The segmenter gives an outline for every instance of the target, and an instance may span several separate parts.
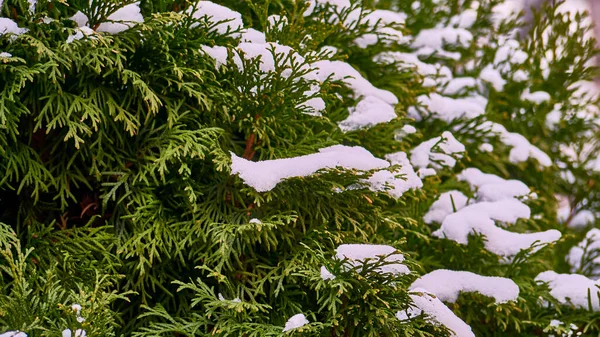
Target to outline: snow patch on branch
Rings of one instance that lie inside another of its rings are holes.
[[[503,257],[509,258],[517,254],[522,250],[530,248],[534,243],[545,244],[556,241],[561,237],[561,233],[556,230],[534,233],[519,233],[511,232],[496,226],[494,220],[510,224],[514,223],[520,218],[530,218],[530,208],[516,199],[505,199],[500,201],[476,203],[463,208],[457,212],[449,215],[444,219],[440,228],[432,234],[436,237],[448,239],[464,245],[468,244],[468,238],[470,234],[480,234],[485,236],[485,248],[489,251]],[[539,250],[542,246],[536,246],[535,250]]]
[[[309,323],[310,322],[306,319],[305,315],[300,313],[295,315],[288,319],[288,320],[285,324],[283,331],[284,332],[299,328]]]
[[[333,80],[337,80],[342,81],[350,87],[354,93],[354,98],[373,96],[378,98],[387,104],[394,105],[398,103],[398,100],[394,94],[386,90],[383,90],[375,87],[367,80],[355,69],[350,64],[340,61],[335,61],[323,60],[312,63],[312,67],[317,68],[316,75],[320,81],[324,81],[331,76]]]
[[[456,163],[456,159],[453,157],[460,157],[465,150],[464,145],[457,140],[450,132],[447,131],[442,133],[442,136],[433,138],[420,144],[412,150],[410,162],[417,168],[424,168],[431,166],[436,169],[444,167],[454,167]],[[434,148],[438,148],[439,152],[433,152]]]
[[[204,17],[207,17],[209,22],[217,25],[213,28],[220,34],[223,35],[232,32],[240,30],[243,28],[243,23],[241,14],[226,7],[209,1],[198,1],[195,7],[188,9],[187,13],[193,15],[191,16],[197,19]],[[199,25],[196,22],[192,27]]]
[[[340,260],[348,259],[348,263],[353,267],[359,266],[370,260],[376,261],[385,256],[384,262],[390,263],[377,268],[376,271],[380,273],[403,274],[411,273],[408,267],[402,263],[404,260],[404,256],[397,252],[396,248],[385,245],[363,244],[344,244],[337,247],[336,252],[336,258]]]
[[[562,304],[572,304],[582,309],[588,309],[588,300],[591,302],[593,311],[600,311],[600,302],[598,294],[600,291],[600,281],[594,281],[582,275],[574,274],[559,274],[553,271],[546,271],[539,274],[535,279],[535,281],[548,283],[551,295]],[[588,298],[588,292],[592,295]]]
[[[404,311],[399,311],[396,316],[399,320],[404,321],[424,314],[427,316],[426,320],[430,323],[447,327],[451,331],[451,336],[456,337],[475,337],[470,326],[468,325],[458,317],[438,298],[424,289],[419,288],[415,288],[409,296],[415,305]]]
[[[454,190],[442,193],[439,197],[430,207],[428,211],[423,218],[425,223],[430,224],[434,222],[438,223],[442,223],[446,216],[455,212],[467,206],[468,199],[469,198],[459,191]]]
[[[373,191],[385,191],[394,198],[399,198],[406,192],[409,190],[420,189],[423,185],[422,181],[418,175],[415,172],[407,157],[406,153],[402,152],[395,153],[386,155],[386,159],[393,165],[400,165],[401,168],[392,172],[387,170],[382,170],[375,173],[365,181]],[[396,177],[400,175],[402,177]]]
[[[422,95],[417,98],[419,105],[424,107],[428,115],[433,118],[442,120],[448,123],[458,119],[465,119],[470,120],[485,113],[485,108],[487,104],[487,100],[479,96],[460,98],[453,98],[434,93],[428,95]],[[409,107],[408,112],[410,117],[420,121],[422,118],[418,111],[422,109],[414,107]]]
[[[374,157],[370,152],[361,147],[352,147],[339,145],[329,147],[320,149],[318,153],[290,158],[253,162],[239,157],[232,153],[232,157],[231,174],[237,174],[243,180],[245,184],[252,187],[259,192],[265,192],[274,188],[277,184],[286,179],[294,177],[302,177],[311,175],[322,169],[331,169],[339,167],[364,171],[384,168],[390,166],[387,161]]]
[[[522,182],[517,180],[506,180],[496,175],[483,173],[479,169],[473,168],[467,168],[460,173],[456,178],[460,181],[464,181],[468,182],[472,189],[476,190],[479,201],[496,201],[518,197],[525,196],[530,193],[529,187]]]
[[[348,117],[339,123],[340,129],[345,132],[356,130],[376,125],[382,123],[386,123],[397,117],[393,106],[374,96],[368,96],[358,102],[358,103],[355,107],[351,107],[348,109],[350,113]]]
[[[507,278],[484,276],[465,271],[456,271],[439,269],[422,276],[414,282],[410,287],[411,290],[419,288],[425,289],[438,297],[441,301],[455,303],[461,292],[475,292],[495,299],[495,304],[505,303],[509,301],[516,301],[519,294],[519,289],[515,282]]]
[[[572,248],[567,256],[567,260],[571,266],[571,271],[575,272],[579,270],[584,270],[600,277],[600,229],[594,228],[588,231],[584,239],[578,244]]]

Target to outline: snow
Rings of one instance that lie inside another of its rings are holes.
[[[600,229],[594,228],[587,232],[585,238],[578,244],[572,248],[567,256],[567,260],[571,266],[571,271],[575,272],[579,270],[584,270],[588,269],[591,273],[596,275],[600,273]]]
[[[494,60],[494,64],[502,73],[506,73],[510,71],[513,65],[520,65],[524,63],[529,57],[527,53],[520,49],[520,42],[513,39],[509,39],[504,42],[500,41],[500,46],[497,50]]]
[[[421,180],[414,170],[407,157],[406,153],[402,152],[395,153],[386,155],[386,159],[393,165],[400,165],[401,169],[391,172],[386,170],[382,170],[375,173],[364,182],[370,185],[371,190],[378,191],[385,191],[394,198],[399,198],[408,190],[421,188],[423,184]],[[400,179],[395,177],[401,175]]]
[[[461,292],[476,292],[488,297],[494,298],[496,304],[505,303],[509,301],[517,301],[519,294],[519,289],[515,282],[507,278],[484,276],[465,271],[456,271],[439,269],[422,276],[411,284],[410,289],[422,288],[435,295],[442,301],[454,303]]]
[[[433,324],[442,325],[452,331],[451,336],[458,337],[475,337],[474,333],[472,332],[471,327],[459,318],[435,296],[429,293],[425,289],[415,288],[409,296],[414,303],[415,307],[412,307],[405,311],[401,311],[396,314],[397,318],[401,320],[409,319],[424,314],[428,316],[427,321]]]
[[[476,22],[477,16],[477,11],[472,9],[466,9],[459,14],[451,18],[450,23],[451,25],[456,26],[460,28],[470,28]]]
[[[485,236],[485,248],[489,251],[503,257],[512,257],[524,249],[530,248],[533,243],[546,244],[560,239],[561,233],[556,230],[534,233],[517,233],[508,231],[496,226],[494,220],[510,224],[514,223],[520,218],[529,218],[531,214],[529,207],[515,199],[505,199],[500,201],[488,202],[481,202],[467,206],[455,213],[449,215],[444,219],[440,228],[432,234],[436,237],[449,239],[465,246],[468,242],[468,238],[470,234],[478,233]],[[536,250],[542,247],[538,246]]]
[[[475,78],[469,77],[457,77],[459,78],[454,78],[450,80],[442,90],[441,92],[445,95],[451,95],[462,94],[466,89],[470,88],[474,88],[478,86],[478,82]]]
[[[137,2],[135,3],[129,4],[119,9],[107,17],[108,22],[104,22],[99,25],[96,31],[101,32],[106,32],[112,34],[116,34],[126,30],[132,27],[136,23],[140,23],[144,22],[139,5],[141,3]]]
[[[7,52],[1,52],[0,54],[0,58],[8,58],[12,57],[12,54],[11,54]]]
[[[224,298],[224,296],[220,293],[218,293],[218,296],[217,296],[220,301],[228,301],[228,300]],[[240,303],[241,301],[242,300],[238,297],[237,297],[232,300],[230,300],[231,302],[236,303]]]
[[[377,261],[380,257],[387,256],[383,262],[390,263],[379,267],[375,270],[380,273],[403,274],[408,274],[410,271],[407,266],[401,263],[405,260],[402,254],[395,252],[398,251],[394,247],[385,245],[363,244],[342,244],[336,248],[336,258],[340,260],[348,259],[349,264],[354,267],[361,265],[370,259]]]
[[[383,101],[379,98],[374,96],[367,96],[358,102],[357,106],[348,108],[350,113],[348,117],[339,123],[340,129],[345,132],[356,130],[372,126],[378,124],[388,122],[397,117],[393,106]]]
[[[252,218],[249,222],[249,223],[256,224],[262,224],[262,221],[256,218]]]
[[[325,266],[321,266],[320,273],[322,279],[325,280],[335,279],[336,278],[335,275],[330,272]]]
[[[288,319],[288,320],[285,324],[283,331],[284,332],[299,328],[307,324],[309,324],[309,322],[304,315],[300,313],[295,315]]]
[[[417,131],[415,127],[411,125],[404,125],[401,130],[406,134],[413,134]]]
[[[305,63],[304,58],[290,47],[276,43],[271,42],[263,44],[264,43],[251,43],[243,42],[238,45],[236,49],[242,53],[240,53],[246,60],[260,58],[260,71],[266,73],[276,71],[276,66],[286,69],[282,72],[282,76],[289,77],[291,73],[291,67],[296,63],[301,64]],[[243,66],[239,58],[234,58],[234,60],[241,72],[243,70]],[[274,55],[281,57],[281,60],[275,60]],[[310,70],[307,65],[303,65],[305,69]]]
[[[430,224],[434,222],[438,223],[442,223],[445,218],[450,214],[463,208],[467,205],[468,199],[462,192],[454,190],[442,193],[439,197],[430,207],[428,211],[423,218],[424,222]]]
[[[484,82],[489,82],[496,91],[502,91],[504,87],[507,82],[502,76],[499,71],[492,66],[488,65],[482,70],[479,76],[481,80],[486,81]]]
[[[431,165],[434,168],[448,167],[453,168],[457,160],[450,155],[459,156],[465,151],[465,146],[455,139],[451,132],[445,131],[441,137],[436,137],[422,143],[415,147],[412,151],[410,160],[414,167],[420,168],[424,168]],[[439,148],[439,152],[432,152],[435,147]]]
[[[369,152],[361,147],[352,147],[339,145],[329,147],[320,149],[318,153],[290,158],[260,161],[254,162],[239,157],[232,153],[232,159],[231,174],[238,174],[241,179],[248,185],[252,187],[257,191],[262,192],[268,191],[274,188],[277,184],[286,179],[293,177],[301,177],[308,176],[322,169],[331,169],[337,167],[342,167],[347,169],[366,170],[381,169],[389,166],[388,162],[384,160],[376,158]]]
[[[547,92],[542,91],[530,92],[530,91],[528,87],[521,95],[521,99],[527,101],[537,104],[540,104],[545,102],[550,101],[551,97]]]
[[[486,174],[475,168],[467,168],[457,176],[458,181],[467,181],[472,188],[477,190],[478,201],[496,201],[528,195],[530,191],[529,187],[520,181],[516,180],[507,180],[492,174]]]
[[[394,94],[388,91],[376,88],[370,82],[360,75],[360,73],[349,64],[341,61],[335,61],[323,60],[312,63],[312,67],[317,68],[316,75],[320,81],[324,81],[331,76],[333,80],[340,80],[347,84],[354,93],[354,98],[373,96],[378,98],[384,102],[391,105],[397,104],[398,100]]]
[[[81,337],[86,337],[86,333],[87,334],[85,330],[79,329],[76,330],[74,336],[73,336],[72,331],[71,329],[66,329],[62,331],[62,337]]]
[[[221,5],[208,1],[198,1],[194,9],[193,7],[188,10],[188,14],[192,14],[194,18],[198,19],[203,17],[207,17],[209,22],[213,24],[217,24],[214,28],[219,34],[223,35],[229,32],[237,31],[243,29],[243,23],[241,14]],[[199,24],[195,24],[191,26],[194,27]]]
[[[361,19],[360,16],[363,14],[361,9],[356,9],[349,14],[348,18],[344,21],[344,25],[349,27],[354,26],[360,21],[360,23],[366,24],[373,30],[377,31],[379,35],[371,33],[361,36],[354,40],[354,43],[360,48],[366,48],[377,43],[380,37],[382,38],[384,43],[396,42],[399,43],[408,43],[410,40],[399,31],[390,27],[384,27],[391,24],[404,24],[406,17],[405,13],[400,13],[387,10],[375,10],[370,12]]]
[[[492,144],[486,143],[481,143],[479,146],[479,150],[483,152],[493,152],[494,148]]]
[[[1,334],[0,333],[0,337],[27,337],[27,334],[23,332],[17,331],[8,331]],[[0,6],[1,8],[1,4],[0,2]]]
[[[416,54],[399,52],[383,52],[374,57],[374,61],[380,63],[385,64],[398,63],[398,69],[402,70],[407,69],[416,68],[416,71],[423,76],[428,77],[427,80],[431,77],[437,78],[437,81],[433,81],[426,86],[432,86],[436,84],[445,83],[449,81],[452,77],[452,72],[448,67],[437,64],[429,64],[421,61]],[[424,83],[424,85],[428,83]]]
[[[85,319],[81,316],[81,312],[82,308],[80,304],[73,304],[71,307],[73,311],[75,311],[77,318],[76,318],[79,323],[81,323],[85,321]]]
[[[86,27],[88,24],[89,19],[88,18],[85,14],[80,11],[78,11],[69,19],[76,23],[78,27]]]
[[[597,216],[592,212],[588,210],[580,210],[575,215],[570,218],[567,224],[568,228],[574,228],[576,229],[583,228],[594,222]],[[562,221],[566,221],[570,215],[570,212]]]
[[[256,43],[262,44],[267,43],[266,38],[264,33],[259,31],[252,28],[247,28],[249,29],[244,30],[242,34],[241,35],[241,42]]]
[[[29,30],[25,28],[19,28],[16,22],[8,18],[4,18],[0,17],[0,35],[13,34],[12,39],[14,40],[17,36],[25,33]]]
[[[67,38],[66,43],[71,43],[76,40],[79,40],[85,37],[92,36],[95,34],[95,31],[88,27],[83,26],[85,27],[79,27],[75,29],[75,33],[71,35]]]
[[[600,311],[600,305],[598,296],[600,281],[594,281],[582,275],[574,274],[559,274],[553,271],[546,271],[539,274],[535,279],[535,281],[548,283],[551,295],[562,304],[571,304],[579,308],[588,309],[588,290],[591,294],[590,302],[594,311]]]
[[[426,178],[424,177],[432,176],[436,175],[437,171],[436,173],[435,169],[429,168],[422,168],[417,171],[417,175],[422,179]]]
[[[273,14],[267,17],[267,26],[268,26],[267,30],[279,30],[283,29],[284,26],[288,24],[288,22],[287,17]]]
[[[461,28],[443,27],[441,28],[423,29],[418,34],[412,44],[412,48],[429,47],[436,49],[441,49],[446,44],[458,45],[467,48],[473,39],[473,36],[468,30]]]
[[[480,129],[490,129],[491,131],[499,136],[502,143],[512,148],[509,154],[509,161],[516,164],[526,161],[529,159],[534,159],[543,167],[548,167],[552,165],[552,161],[548,155],[532,144],[523,136],[517,133],[508,132],[504,126],[500,124],[491,122],[485,122],[480,125]]]
[[[310,0],[308,1],[309,5],[303,15],[308,16],[312,14],[317,6],[321,7],[325,7],[327,5],[333,6],[334,7],[339,11],[343,9],[348,8],[352,5],[351,4],[349,0]]]
[[[423,95],[416,97],[420,107],[423,106],[432,117],[449,123],[457,119],[472,119],[485,113],[485,105],[482,105],[478,99],[472,97],[458,98],[447,97],[436,93],[432,93],[429,95]],[[409,116],[418,120],[422,117],[416,112],[414,106],[409,109]]]

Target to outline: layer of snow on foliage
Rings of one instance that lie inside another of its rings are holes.
[[[423,106],[432,117],[447,122],[451,122],[457,119],[472,119],[485,113],[485,106],[487,102],[483,102],[479,98],[475,97],[453,98],[440,95],[441,94],[433,93],[429,95],[422,95],[417,98],[419,106]],[[421,121],[421,116],[415,107],[410,107],[408,110],[410,117]]]
[[[256,43],[260,43],[262,44],[267,43],[265,34],[264,33],[259,31],[252,28],[247,28],[249,29],[244,30],[241,36],[241,42]]]
[[[414,318],[422,314],[426,315],[427,319],[430,323],[447,327],[451,332],[450,336],[457,337],[475,337],[474,333],[472,332],[471,327],[459,318],[434,295],[429,293],[425,289],[417,288],[409,295],[415,306],[405,311],[401,311],[396,314],[397,318],[402,321]]]
[[[557,215],[557,219],[562,223],[566,224],[569,228],[580,229],[585,227],[594,222],[597,216],[591,211],[587,210],[582,210],[574,209],[568,197],[557,195],[556,197],[558,201]]]
[[[427,213],[425,214],[423,219],[425,223],[430,224],[434,222],[438,223],[442,223],[446,216],[455,212],[463,208],[467,205],[468,199],[469,198],[459,191],[453,190],[454,191],[443,192],[439,197],[430,207]]]
[[[382,123],[388,122],[397,117],[393,106],[374,96],[368,96],[358,102],[358,103],[355,107],[351,107],[348,109],[350,113],[348,117],[339,123],[340,129],[345,132],[360,129]]]
[[[238,174],[245,183],[260,192],[268,191],[275,187],[280,181],[293,177],[301,177],[310,175],[322,169],[329,169],[337,167],[342,167],[348,169],[367,170],[380,169],[390,166],[387,161],[374,157],[370,152],[361,147],[352,147],[339,145],[329,147],[320,149],[318,153],[290,158],[254,162],[239,157],[232,153],[232,159],[231,174]]]
[[[407,157],[406,153],[402,152],[395,153],[386,155],[386,159],[393,165],[400,165],[401,169],[391,172],[387,170],[382,170],[375,173],[365,181],[373,191],[385,191],[394,198],[399,198],[408,190],[421,188],[423,184],[421,180],[414,170]],[[395,177],[399,175],[402,177]]]
[[[117,34],[130,28],[137,23],[145,22],[139,6],[140,2],[134,2],[136,3],[129,4],[119,9],[107,17],[105,22],[101,23],[96,30],[98,32],[106,32],[112,34]],[[84,27],[88,28],[89,19],[85,14],[80,11],[78,11],[69,19],[77,23],[78,27],[84,29]],[[86,33],[90,31],[81,30],[86,35],[91,35]]]
[[[308,16],[312,14],[317,6],[323,7],[328,5],[334,7],[338,11],[342,10],[351,6],[351,2],[348,0],[308,0],[308,6],[303,15]]]
[[[75,33],[71,35],[67,38],[66,43],[71,43],[76,40],[79,40],[85,37],[92,36],[95,34],[95,31],[88,27],[84,26],[85,27],[79,27],[75,29]]]
[[[320,273],[322,279],[325,280],[335,279],[336,278],[335,275],[330,272],[325,266],[321,266]]]
[[[304,315],[305,314],[297,314],[288,319],[288,320],[285,324],[283,331],[284,332],[299,328],[307,324],[309,324],[309,322]]]
[[[27,337],[27,334],[23,332],[17,331],[8,331],[1,334],[0,333],[0,337]]]
[[[228,8],[212,2],[210,1],[198,1],[195,7],[188,9],[188,14],[192,14],[193,18],[198,18],[207,17],[209,22],[213,24],[218,24],[213,28],[220,34],[225,34],[229,32],[237,31],[243,29],[243,23],[241,14]],[[199,24],[195,24],[192,26],[196,26]]]
[[[96,31],[101,32],[106,32],[112,34],[116,34],[126,30],[132,27],[136,23],[140,23],[144,21],[139,5],[141,3],[137,2],[135,3],[129,4],[119,9],[107,17],[107,21],[100,24],[96,30]]]
[[[431,165],[434,168],[448,167],[452,168],[456,163],[456,159],[452,156],[461,156],[465,149],[464,145],[457,140],[450,132],[446,131],[441,135],[443,136],[433,138],[420,144],[412,150],[410,162],[417,168],[424,168]],[[438,150],[435,152],[434,148]]]
[[[421,61],[416,54],[412,53],[396,52],[389,51],[378,54],[373,61],[383,64],[388,64],[397,63],[399,70],[415,68],[418,73],[423,76],[426,77],[423,83],[423,85],[428,87],[448,82],[452,77],[452,72],[448,67],[437,64],[431,64]]]
[[[511,301],[516,301],[519,294],[519,289],[515,282],[507,278],[483,276],[465,271],[456,271],[439,269],[422,276],[411,284],[410,289],[422,288],[435,295],[442,301],[454,303],[461,292],[476,292],[486,296],[494,298],[496,304]]]
[[[557,217],[560,222],[566,224],[570,228],[578,229],[583,228],[594,222],[597,216],[592,212],[588,210],[572,210],[570,204],[567,199],[566,204],[559,204],[559,208],[557,210]]]
[[[350,13],[344,24],[349,27],[357,24],[358,22],[366,24],[372,29],[378,32],[380,34],[369,33],[355,39],[354,42],[358,47],[363,49],[375,44],[382,38],[384,43],[394,42],[401,43],[408,43],[410,40],[402,34],[402,32],[390,27],[384,27],[393,24],[402,24],[406,21],[406,16],[404,13],[400,13],[387,10],[375,10],[365,15],[364,14],[362,9],[356,9]]]
[[[29,30],[27,29],[18,27],[17,23],[14,21],[8,18],[4,18],[0,17],[0,36],[8,34],[13,34],[13,40],[18,35],[24,34]]]
[[[86,337],[87,334],[85,330],[79,329],[76,330],[74,334],[73,334],[71,329],[66,329],[62,331],[62,337]]]
[[[376,271],[380,273],[403,274],[411,273],[408,267],[402,263],[404,260],[404,255],[395,252],[398,251],[393,247],[385,245],[363,244],[344,244],[337,247],[336,252],[336,258],[340,260],[348,259],[351,266],[360,266],[368,260],[374,260],[374,262],[385,256],[384,262],[390,263],[377,268]]]
[[[456,178],[460,181],[464,181],[468,182],[472,189],[476,189],[478,201],[495,201],[528,195],[530,191],[529,187],[522,182],[517,180],[507,180],[492,174],[486,174],[475,168],[467,168],[460,173]]]
[[[533,145],[523,136],[517,133],[508,132],[504,126],[500,124],[488,121],[481,124],[480,129],[488,129],[499,136],[502,143],[512,148],[509,154],[509,161],[515,164],[526,161],[531,158],[536,160],[542,167],[548,167],[552,165],[552,161],[550,157],[540,149]]]
[[[445,238],[466,245],[470,234],[480,234],[485,236],[485,248],[489,251],[504,257],[512,257],[524,249],[530,248],[536,242],[541,245],[536,247],[536,251],[544,244],[556,241],[562,234],[556,230],[534,233],[517,233],[508,231],[497,226],[494,220],[510,224],[514,223],[520,218],[529,218],[531,212],[528,206],[515,199],[505,199],[500,201],[490,202],[481,202],[467,206],[455,213],[449,215],[443,220],[442,225],[433,235],[439,238]]]
[[[567,260],[571,266],[571,271],[575,272],[579,270],[585,270],[590,272],[595,275],[600,275],[600,229],[594,228],[588,231],[584,239],[578,244],[572,248],[567,256]]]
[[[562,304],[567,304],[571,303],[577,307],[584,309],[589,309],[588,300],[591,302],[593,311],[600,311],[600,305],[598,293],[600,292],[600,281],[594,281],[582,275],[576,274],[559,274],[553,271],[547,271],[539,274],[534,280],[548,283],[551,295]],[[588,298],[588,292],[592,295]]]
[[[507,82],[502,76],[499,71],[489,64],[488,66],[481,70],[479,77],[482,80],[491,84],[493,88],[497,91],[502,91]]]
[[[462,94],[466,90],[470,88],[476,88],[479,84],[476,78],[469,77],[457,77],[449,81],[443,88],[441,92],[445,95],[453,95]]]
[[[313,63],[312,67],[317,68],[316,75],[320,81],[324,81],[331,76],[333,80],[340,80],[347,84],[354,91],[354,98],[373,96],[378,98],[385,102],[385,103],[393,105],[398,103],[398,100],[394,94],[388,91],[376,88],[370,82],[360,75],[360,73],[349,64],[341,61],[334,61],[324,60]]]
[[[467,9],[456,15],[450,19],[450,24],[457,27],[462,28],[469,28],[476,22],[477,16],[477,11],[473,9]]]
[[[441,49],[445,44],[458,45],[467,48],[473,39],[473,36],[468,30],[461,28],[443,27],[441,28],[423,29],[418,34],[412,44],[412,48],[429,47],[436,49]]]
[[[551,97],[547,92],[543,91],[530,92],[530,88],[527,88],[521,95],[521,99],[527,101],[537,104],[540,104],[544,102],[550,101]]]

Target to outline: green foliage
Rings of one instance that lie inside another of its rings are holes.
[[[357,2],[345,7],[285,1],[221,1],[222,5],[240,13],[245,27],[260,30],[271,44],[259,59],[237,47],[244,39],[244,29],[232,27],[223,33],[221,26],[234,23],[195,14],[193,1],[146,0],[138,5],[144,20],[114,34],[99,31],[120,8],[138,6],[134,1],[39,0],[33,9],[26,0],[6,0],[0,7],[0,24],[9,19],[27,31],[17,35],[0,33],[0,63],[0,330],[21,330],[32,336],[59,336],[64,329],[85,329],[87,336],[282,336],[447,336],[453,333],[426,315],[400,321],[395,315],[413,307],[410,286],[419,276],[440,268],[511,278],[521,290],[518,300],[499,304],[479,293],[463,293],[448,307],[480,336],[545,336],[569,334],[571,324],[585,337],[600,332],[599,312],[558,302],[547,286],[533,280],[543,270],[571,271],[564,257],[585,235],[557,220],[557,194],[569,199],[571,218],[580,210],[599,212],[598,172],[589,168],[598,155],[597,97],[581,99],[572,84],[592,79],[597,70],[589,64],[597,52],[580,15],[560,14],[555,3],[544,8],[529,36],[517,44],[529,57],[511,68],[502,91],[485,81],[447,97],[460,98],[477,95],[487,100],[484,116],[446,121],[432,117],[426,106],[416,110],[421,96],[444,90],[428,83],[437,80],[404,61],[378,62],[381,53],[415,53],[410,44],[394,38],[393,31],[405,37],[439,26],[452,26],[454,17],[473,8],[477,18],[467,30],[474,37],[467,46],[445,45],[455,58],[436,53],[421,56],[420,61],[448,69],[454,77],[477,77],[489,66],[518,23],[513,20],[494,22],[492,13],[499,0],[401,1]],[[308,176],[288,178],[269,191],[259,192],[231,173],[231,154],[253,162],[308,155],[331,145],[362,146],[377,157],[412,149],[449,129],[466,146],[455,167],[439,168],[434,176],[422,177],[423,187],[405,191],[399,199],[367,187],[363,181],[375,173],[340,167],[320,170]],[[425,224],[423,217],[441,193],[459,189],[473,201],[478,193],[456,177],[466,166],[526,183],[538,197],[523,199],[534,215],[515,224],[509,230],[521,233],[560,229],[564,236],[557,243],[524,249],[508,263],[485,248],[486,237],[472,232],[466,245],[431,236],[440,224]],[[398,99],[392,120],[345,133],[338,127],[360,100],[345,79],[316,79],[311,64],[321,60],[346,61],[374,86],[392,92]],[[388,244],[404,254],[410,274],[380,272],[392,263],[383,256],[358,263],[335,257],[336,246],[352,243]],[[487,129],[489,120],[520,134],[551,157],[553,166],[543,168],[534,159],[516,163],[510,159],[511,147]],[[406,13],[406,22],[368,20],[378,9]],[[525,89],[551,93],[550,101],[536,104],[521,98]],[[282,333],[288,318],[303,312],[310,324]],[[576,272],[598,277],[593,250]],[[79,11],[87,16],[90,32],[79,28],[72,16]],[[322,100],[327,108],[318,115],[305,103],[312,99]],[[222,49],[224,58],[216,60],[208,49]],[[375,37],[366,49],[356,39]],[[321,267],[335,275],[335,279],[323,279]],[[493,144],[494,152],[481,150],[481,143]],[[548,123],[549,114],[560,115],[554,126]],[[525,80],[514,79],[517,71],[528,72]],[[402,130],[409,123],[417,128],[414,134]],[[294,52],[280,53],[276,46],[291,47]],[[558,328],[549,324],[555,318],[564,322]],[[264,71],[271,55],[272,69]]]

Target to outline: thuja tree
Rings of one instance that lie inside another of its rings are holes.
[[[593,86],[595,46],[585,14],[565,13],[568,4],[557,3],[545,7],[528,36],[519,36],[518,17],[499,0],[391,1],[352,3],[345,1],[287,2],[85,1],[5,1],[0,4],[0,221],[1,266],[0,325],[8,336],[114,336],[267,336],[284,334],[326,336],[505,336],[596,335],[600,330],[598,285],[600,236],[593,228],[597,211],[597,89]]]

